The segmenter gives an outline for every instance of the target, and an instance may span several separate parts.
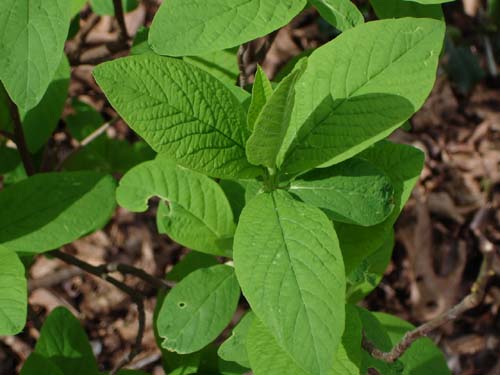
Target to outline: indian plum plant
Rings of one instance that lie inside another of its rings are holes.
[[[63,45],[74,10],[63,0],[3,0],[0,5],[0,76],[4,89],[0,93],[0,129],[16,143],[20,155],[2,143],[1,150],[5,187],[0,193],[0,335],[12,335],[22,330],[26,319],[26,270],[33,255],[54,250],[104,226],[117,204],[133,212],[146,212],[151,197],[158,197],[157,230],[192,251],[166,277],[176,285],[169,291],[161,287],[155,319],[155,331],[167,374],[204,374],[309,375],[364,374],[371,368],[382,374],[450,374],[442,354],[430,339],[420,338],[392,361],[382,361],[369,347],[389,352],[413,326],[393,316],[370,312],[356,305],[377,286],[390,259],[394,240],[393,225],[409,197],[423,166],[424,154],[417,149],[385,140],[422,106],[434,84],[445,31],[440,1],[371,0],[379,20],[366,22],[363,13],[349,0],[165,0],[149,29],[141,30],[129,56],[99,64],[93,71],[94,78],[119,116],[150,146],[154,153],[103,142],[57,166],[63,172],[36,173],[40,168],[30,159],[45,144],[62,112],[60,100],[49,94],[52,80],[69,80]],[[234,48],[280,29],[307,6],[314,6],[340,35],[287,67],[279,82],[271,82],[259,66],[250,90],[235,85],[239,73]],[[101,374],[83,329],[69,311],[59,307],[48,316],[34,351],[20,374],[85,375]],[[81,141],[92,132],[77,126],[101,119],[82,103],[73,103],[77,113],[66,120],[70,132]],[[234,317],[241,298],[240,289],[249,307],[227,340],[217,347],[217,339]],[[91,6],[101,13],[123,17],[124,3],[93,0]],[[49,253],[99,276],[107,270],[87,265],[57,250]],[[30,113],[47,107],[41,130],[30,124]],[[141,302],[130,288],[108,276],[107,280],[131,295],[141,311]],[[110,161],[118,148],[128,162]],[[125,172],[117,187],[109,172]],[[12,169],[23,160],[21,176],[12,177]],[[74,1],[77,10],[83,1]],[[122,374],[142,373],[122,370]]]

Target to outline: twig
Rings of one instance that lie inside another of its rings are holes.
[[[114,9],[115,15],[115,17],[118,23],[120,31],[119,38],[122,41],[127,41],[129,37],[128,38],[128,33],[126,27],[123,7],[122,0],[113,0]]]
[[[110,375],[116,374],[118,370],[131,361],[141,350],[145,329],[145,320],[146,322],[144,307],[144,296],[134,289],[122,282],[109,275],[102,266],[94,266],[79,259],[69,254],[57,250],[50,252],[52,256],[81,269],[110,283],[129,296],[136,305],[138,310],[138,329],[136,339],[133,347],[129,354],[119,361],[119,362],[110,373]]]
[[[247,84],[248,80],[246,69],[247,68],[245,58],[246,60],[246,55],[249,47],[249,43],[245,43],[240,46],[237,53],[237,57],[238,65],[240,73],[238,78],[238,82],[239,86],[243,88]]]
[[[2,136],[14,142],[15,142],[15,138],[14,134],[4,130],[0,130],[0,136]]]
[[[8,104],[10,115],[12,119],[14,128],[14,136],[16,145],[20,155],[26,172],[28,176],[34,175],[35,170],[29,151],[27,147],[24,131],[17,106],[12,100],[9,96],[7,96]]]
[[[390,352],[384,352],[379,349],[363,334],[362,347],[374,358],[390,363],[392,363],[399,359],[416,340],[425,336],[432,331],[445,324],[456,319],[465,312],[478,306],[482,301],[486,293],[486,288],[490,279],[495,275],[493,267],[496,251],[494,245],[483,235],[481,230],[488,216],[489,210],[489,206],[478,212],[471,224],[471,229],[477,237],[480,243],[480,249],[483,255],[483,259],[479,273],[476,280],[472,286],[469,294],[459,303],[446,312],[440,315],[434,319],[406,333],[399,343],[394,346]]]
[[[175,283],[159,278],[153,276],[143,270],[126,264],[118,263],[111,263],[105,265],[106,271],[110,273],[114,272],[118,272],[124,275],[130,275],[134,276],[155,287],[159,289],[169,289],[175,286]]]

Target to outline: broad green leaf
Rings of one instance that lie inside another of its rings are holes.
[[[184,61],[192,64],[207,72],[225,84],[235,86],[239,74],[239,70],[237,62],[237,49],[233,48],[234,49],[222,50],[208,53],[197,56],[190,56],[184,57]]]
[[[161,202],[158,214],[159,228],[177,242],[195,250],[221,255],[230,255],[232,240],[235,228],[232,210],[226,197],[218,184],[206,176],[179,166],[173,161],[160,157],[155,160],[143,163],[130,170],[121,180],[116,194],[116,198],[119,205],[134,212],[145,212],[148,207],[148,200],[155,195],[167,202]]]
[[[142,26],[138,29],[134,38],[130,52],[130,55],[138,55],[148,53],[154,53],[150,47],[148,43],[149,28]]]
[[[235,219],[235,222],[238,222],[241,213],[245,205],[254,197],[261,192],[262,184],[255,180],[221,180],[219,183],[221,187],[224,191],[229,201],[233,211],[233,215]]]
[[[57,70],[63,54],[64,43],[68,32],[71,14],[71,7],[67,5],[67,0],[1,0],[0,5],[0,78],[13,101],[18,105],[21,111],[27,111],[39,103],[53,78]]]
[[[441,6],[437,4],[423,5],[416,2],[401,0],[369,0],[378,18],[382,19],[410,17],[423,18],[432,18],[440,20],[444,20],[444,15]]]
[[[193,0],[188,2],[184,0],[171,0],[161,6],[152,23],[149,41],[152,47],[158,54],[171,56],[198,55],[208,52],[230,48],[263,36],[285,25],[306,6],[307,0],[278,0],[262,2],[261,0]]]
[[[256,315],[262,320],[276,338],[278,342],[297,362],[303,369],[313,374],[326,374],[332,365],[333,358],[331,353],[335,351],[340,341],[344,327],[345,276],[342,258],[336,235],[328,218],[319,209],[294,200],[286,191],[278,190],[272,193],[258,195],[243,210],[235,235],[234,250],[234,259],[237,275],[244,294]]]
[[[252,311],[250,311],[244,315],[233,330],[231,336],[218,348],[218,353],[221,358],[227,361],[235,362],[245,367],[250,368],[246,346],[248,331],[253,322],[255,315]]]
[[[21,113],[23,126],[25,133],[27,145],[30,152],[35,153],[41,148],[50,137],[56,128],[63,111],[68,92],[71,70],[67,59],[64,55],[60,62],[59,66],[40,103],[26,113]]]
[[[362,261],[348,276],[348,301],[351,303],[356,303],[361,300],[371,292],[380,282],[390,262],[394,246],[394,232],[392,229],[387,236],[383,244],[376,250]]]
[[[58,307],[50,313],[42,327],[38,341],[35,348],[35,352],[52,361],[61,371],[65,375],[99,375],[98,367],[89,342],[87,336],[80,323],[66,308]]]
[[[197,270],[201,268],[207,268],[218,264],[216,258],[210,255],[202,253],[196,251],[192,251],[187,254],[182,258],[180,262],[175,265],[166,275],[167,280],[180,282],[181,280],[192,272]]]
[[[337,222],[335,224],[335,230],[338,236],[346,269],[346,274],[350,274],[361,262],[365,258],[382,246],[409,197],[417,181],[423,167],[424,155],[421,151],[411,146],[396,144],[383,140],[357,156],[366,160],[384,172],[391,179],[394,190],[394,203],[395,207],[390,216],[383,222],[371,227],[363,227]]]
[[[25,275],[25,270],[23,264],[16,253],[4,247],[0,246],[0,336],[14,335],[22,331],[26,322],[27,314],[27,283]]]
[[[87,0],[72,0],[71,3],[71,15],[73,16],[80,12],[87,2]]]
[[[310,373],[302,369],[292,358],[278,343],[267,327],[256,317],[249,328],[247,338],[247,351],[252,370],[254,375],[281,375],[285,374],[302,375],[309,375]]]
[[[247,375],[251,372],[250,371],[247,367],[244,367],[234,362],[223,361],[225,360],[218,358],[218,374],[223,375]]]
[[[428,338],[421,338],[414,342],[411,346],[396,363],[390,364],[374,359],[368,353],[363,352],[362,373],[366,373],[367,367],[374,367],[384,374],[419,375],[437,374],[442,375],[447,375],[452,374],[448,368],[443,354],[433,342]],[[381,350],[388,351],[401,340],[405,333],[415,328],[410,324],[394,316],[382,313],[371,313],[361,308],[357,308],[362,321],[364,331],[368,339],[373,343]]]
[[[325,169],[316,169],[292,182],[289,188],[290,192],[299,197],[302,201],[320,208],[333,220],[365,226],[371,226],[379,223],[388,217],[394,208],[393,200],[394,192],[390,178],[382,171],[365,160],[358,158],[352,158],[341,163]]]
[[[238,284],[233,268],[225,265],[219,265],[194,271],[177,284],[166,297],[161,308],[157,321],[158,332],[163,340],[162,347],[168,350],[183,354],[191,353],[199,350],[214,340],[229,323],[236,309],[240,293]]]
[[[0,145],[0,161],[1,159],[0,168],[0,175],[6,174],[6,173],[10,172],[16,168],[21,162],[18,151],[15,149]]]
[[[20,375],[67,375],[62,372],[53,362],[39,354],[35,352],[32,352],[24,364],[21,370]]]
[[[363,15],[353,3],[349,0],[311,0],[311,4],[316,7],[322,17],[339,30],[344,31],[352,28],[360,24],[364,23],[364,19]]]
[[[245,122],[245,113],[235,97],[223,84],[206,72],[178,59],[165,58],[151,54],[145,54],[120,59],[102,64],[94,70],[94,76],[113,106],[130,126],[150,144],[154,150],[176,160],[180,164],[215,177],[254,177],[261,171],[247,162],[244,147],[248,134]]]
[[[114,211],[115,205],[114,199],[115,183],[111,176],[90,172],[73,172],[71,173],[56,173],[38,174],[6,188],[0,192],[0,244],[17,252],[38,253],[49,251],[71,242],[104,226]]]
[[[248,140],[246,146],[246,151],[248,159],[252,164],[259,165],[263,165],[269,168],[275,169],[278,163],[277,159],[279,151],[282,146],[290,121],[291,113],[294,105],[295,85],[297,81],[303,72],[307,64],[305,60],[297,66],[295,70],[278,85],[272,95],[265,104],[256,120],[252,134]]]
[[[250,131],[253,131],[255,123],[264,106],[273,94],[273,89],[269,80],[266,74],[258,64],[257,69],[255,76],[254,82],[252,86],[252,97],[250,106],[248,111],[247,118],[247,124]]]
[[[109,15],[113,16],[115,13],[114,9],[113,0],[90,0],[91,7],[94,13],[101,15]],[[122,4],[124,12],[127,13],[132,11],[137,8],[139,4],[138,0],[122,0]]]
[[[349,305],[345,305],[346,311],[346,317],[345,328],[342,340],[335,355],[333,367],[330,373],[332,375],[359,375],[361,366],[362,356],[361,344],[362,338],[362,326],[360,317],[355,306]]]
[[[291,142],[282,167],[287,174],[292,176],[318,166],[326,167],[348,159],[394,131],[422,106],[434,84],[437,65],[445,31],[445,24],[435,19],[402,19],[375,21],[360,25],[343,33],[331,42],[317,49],[309,58],[307,69],[296,84],[295,105],[288,134],[282,151],[286,150]]]

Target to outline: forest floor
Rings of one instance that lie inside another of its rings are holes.
[[[433,92],[425,105],[411,121],[411,131],[399,130],[390,138],[397,142],[411,144],[423,150],[427,156],[424,170],[412,197],[396,226],[396,245],[391,263],[381,284],[364,302],[367,308],[395,314],[417,325],[427,321],[459,302],[468,292],[479,270],[481,258],[477,240],[470,228],[471,222],[486,210],[491,213],[484,232],[493,243],[500,245],[500,100],[499,79],[488,76],[466,94],[462,94],[448,77],[443,64]],[[3,338],[0,342],[0,375],[13,375],[30,353],[39,333],[39,324],[50,310],[59,305],[67,307],[83,322],[102,369],[110,368],[129,351],[136,335],[138,315],[129,298],[102,280],[85,274],[54,259],[39,257],[30,272],[30,304],[32,308],[27,330],[16,337]],[[134,265],[161,278],[188,250],[157,234],[154,212],[139,215],[118,209],[106,228],[65,248],[87,262],[96,265],[112,261]],[[434,332],[432,337],[444,351],[452,372],[458,375],[500,375],[500,281],[498,277],[493,280],[483,304]],[[280,32],[263,65],[270,77],[288,60],[304,50],[318,46],[327,40],[316,15],[312,13],[302,16]],[[146,295],[146,332],[142,350],[130,367],[143,369],[155,375],[163,374],[160,356],[153,333],[152,320],[157,291],[130,276],[126,281]],[[89,75],[91,67],[83,66],[74,69],[70,97],[84,97],[102,101],[102,97]],[[150,14],[144,9],[128,22],[140,25],[150,21]],[[447,15],[460,28],[465,16],[453,10]],[[116,133],[128,133],[127,127],[121,121],[113,128]],[[486,64],[484,54],[478,47],[477,52],[482,64]],[[104,114],[112,115],[111,109],[100,104]],[[110,28],[111,21],[103,18],[100,23],[109,22],[102,29]],[[500,275],[500,263],[495,269]]]

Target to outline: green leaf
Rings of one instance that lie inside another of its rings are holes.
[[[149,40],[152,47],[158,54],[171,56],[198,55],[209,52],[233,47],[268,34],[285,25],[306,6],[306,0],[277,0],[263,2],[259,0],[194,0],[187,2],[183,0],[171,0],[162,6],[156,14],[152,24]]]
[[[158,333],[163,339],[162,348],[183,354],[198,351],[215,339],[229,323],[236,309],[240,293],[238,284],[233,268],[225,265],[218,265],[212,267],[198,270],[191,273],[172,289],[163,302],[157,321]]]
[[[58,307],[51,312],[44,323],[40,332],[40,336],[35,348],[35,352],[50,360],[59,368],[64,375],[96,375],[100,374],[94,355],[86,334],[79,322],[66,308]]]
[[[220,81],[228,85],[235,85],[239,74],[239,70],[237,62],[237,49],[233,48],[234,49],[222,50],[208,53],[198,56],[190,56],[184,57],[184,61],[192,64],[209,73]]]
[[[321,16],[337,29],[343,31],[350,29],[360,24],[364,23],[364,19],[363,15],[353,3],[349,0],[311,0],[311,4],[316,7]]]
[[[472,53],[470,47],[454,47],[450,42],[448,50],[448,62],[446,67],[450,78],[458,88],[461,93],[465,95],[469,93],[477,83],[485,77],[486,73],[481,67],[479,57],[475,54]]]
[[[256,317],[249,328],[247,338],[247,348],[248,356],[251,366],[254,375],[281,375],[285,374],[302,375],[309,375],[310,373],[303,370],[292,358],[278,343],[267,327]]]
[[[22,262],[15,253],[4,247],[0,246],[0,336],[14,335],[22,331],[26,322],[27,314],[27,282],[25,276],[25,270]]]
[[[348,276],[348,301],[351,303],[356,303],[360,301],[372,291],[380,282],[390,262],[394,246],[394,232],[392,229],[387,236],[383,244],[376,250],[362,261]]]
[[[94,76],[113,106],[131,127],[149,143],[155,151],[165,154],[174,159],[180,164],[215,177],[254,177],[261,171],[247,162],[244,147],[248,134],[245,122],[245,113],[234,95],[220,82],[204,71],[178,59],[165,58],[150,54],[124,58],[102,64],[94,70]]]
[[[423,18],[431,18],[444,21],[444,15],[441,6],[436,4],[432,5],[423,5],[416,2],[400,0],[369,0],[378,18],[382,19],[410,17]]]
[[[262,109],[255,123],[253,132],[246,144],[246,151],[248,159],[252,164],[264,166],[275,169],[278,164],[278,155],[283,143],[290,121],[291,112],[294,105],[295,85],[307,65],[307,60],[303,60],[292,73],[279,83],[274,92]]]
[[[56,173],[38,174],[6,188],[0,192],[0,244],[17,252],[38,253],[49,251],[71,242],[104,226],[114,211],[115,205],[114,197],[115,183],[111,176],[90,172],[75,172],[73,173]]]
[[[251,325],[252,325],[255,315],[252,311],[250,311],[244,315],[233,330],[231,336],[218,348],[218,353],[221,358],[227,361],[235,362],[245,367],[250,368],[246,346],[247,338],[247,334]]]
[[[24,364],[21,370],[20,375],[66,375],[51,361],[42,356],[35,352],[32,352]]]
[[[320,208],[333,220],[365,226],[371,226],[379,223],[388,217],[394,208],[393,199],[394,192],[391,181],[382,171],[365,160],[358,158],[353,158],[328,168],[315,170],[292,182],[289,189],[291,193],[299,197],[302,201]]]
[[[138,29],[134,38],[130,52],[130,55],[138,55],[148,53],[154,53],[150,47],[148,43],[149,28],[142,26]]]
[[[0,145],[0,161],[1,159],[0,168],[0,175],[5,174],[14,170],[21,162],[18,151],[15,149]]]
[[[0,78],[13,101],[17,104],[22,111],[27,111],[39,103],[53,78],[58,68],[63,52],[64,45],[69,28],[71,7],[67,5],[67,0],[1,0],[0,8]]]
[[[80,12],[87,2],[87,0],[72,0],[71,3],[71,15],[73,16]]]
[[[143,163],[129,171],[121,180],[116,193],[116,198],[119,205],[134,212],[145,212],[148,207],[148,201],[152,196],[157,196],[168,203],[168,208],[165,203],[161,203],[158,213],[159,227],[167,234],[180,244],[195,250],[221,255],[229,255],[235,227],[232,211],[228,201],[219,185],[214,181],[202,174],[178,166],[172,161],[160,157],[155,160]]]
[[[72,104],[74,111],[74,113],[67,116],[65,120],[69,131],[74,138],[79,141],[83,140],[101,126],[105,121],[98,111],[87,103],[76,100]]]
[[[428,19],[399,19],[369,22],[345,32],[331,42],[316,50],[309,58],[307,69],[296,85],[295,105],[288,134],[282,151],[286,150],[291,142],[282,167],[288,175],[294,175],[318,166],[326,167],[350,158],[391,133],[421,107],[433,86],[445,29],[444,22]]]
[[[264,106],[273,94],[273,89],[269,80],[266,74],[258,64],[257,69],[255,76],[254,82],[252,86],[252,97],[250,106],[248,111],[247,118],[247,124],[250,131],[253,131],[255,123]]]
[[[372,367],[376,368],[384,374],[419,375],[437,374],[442,375],[447,375],[452,374],[448,368],[443,354],[429,338],[421,338],[414,342],[411,346],[396,363],[390,364],[374,359],[368,353],[363,352],[362,373],[366,373],[368,367]],[[378,347],[381,351],[389,351],[401,340],[405,333],[415,328],[410,324],[394,316],[382,313],[371,313],[364,309],[358,308],[359,313],[363,324],[363,329],[368,339]]]
[[[27,146],[30,152],[35,153],[41,148],[50,137],[56,128],[63,111],[68,92],[71,70],[67,59],[64,55],[57,70],[44,95],[39,104],[24,114],[21,112],[23,126],[25,133]]]
[[[210,255],[202,253],[195,251],[187,253],[167,274],[165,279],[178,282],[181,280],[192,272],[197,270],[201,268],[207,268],[218,264],[216,258]]]
[[[420,3],[421,4],[425,5],[438,4],[446,3],[456,1],[454,0],[403,0],[403,1]]]
[[[255,180],[221,180],[219,184],[224,191],[230,203],[233,213],[236,222],[238,222],[241,213],[245,205],[254,197],[261,192],[262,184]]]
[[[360,369],[362,358],[361,344],[362,338],[362,326],[360,317],[355,306],[351,305],[345,305],[346,311],[346,324],[341,343],[339,346],[334,358],[334,364],[330,375],[357,375],[361,374]]]
[[[113,0],[90,0],[91,7],[94,13],[100,15],[107,15],[114,16],[115,12],[114,9]],[[122,4],[124,12],[127,13],[132,11],[137,8],[139,4],[138,0],[122,0]]]
[[[248,204],[243,211],[235,234],[234,251],[234,259],[237,275],[244,294],[255,313],[271,331],[280,345],[292,356],[303,369],[313,374],[326,374],[332,365],[332,351],[336,350],[341,338],[344,326],[345,279],[342,258],[336,235],[328,218],[319,209],[294,200],[286,191],[278,190],[272,193],[259,195]]]
[[[421,151],[411,146],[396,144],[383,140],[357,156],[366,160],[384,172],[391,179],[394,190],[394,203],[395,207],[390,216],[383,222],[371,227],[364,227],[336,222],[335,227],[342,251],[347,274],[349,274],[359,265],[361,261],[382,246],[409,197],[417,181],[423,167],[424,155]]]

